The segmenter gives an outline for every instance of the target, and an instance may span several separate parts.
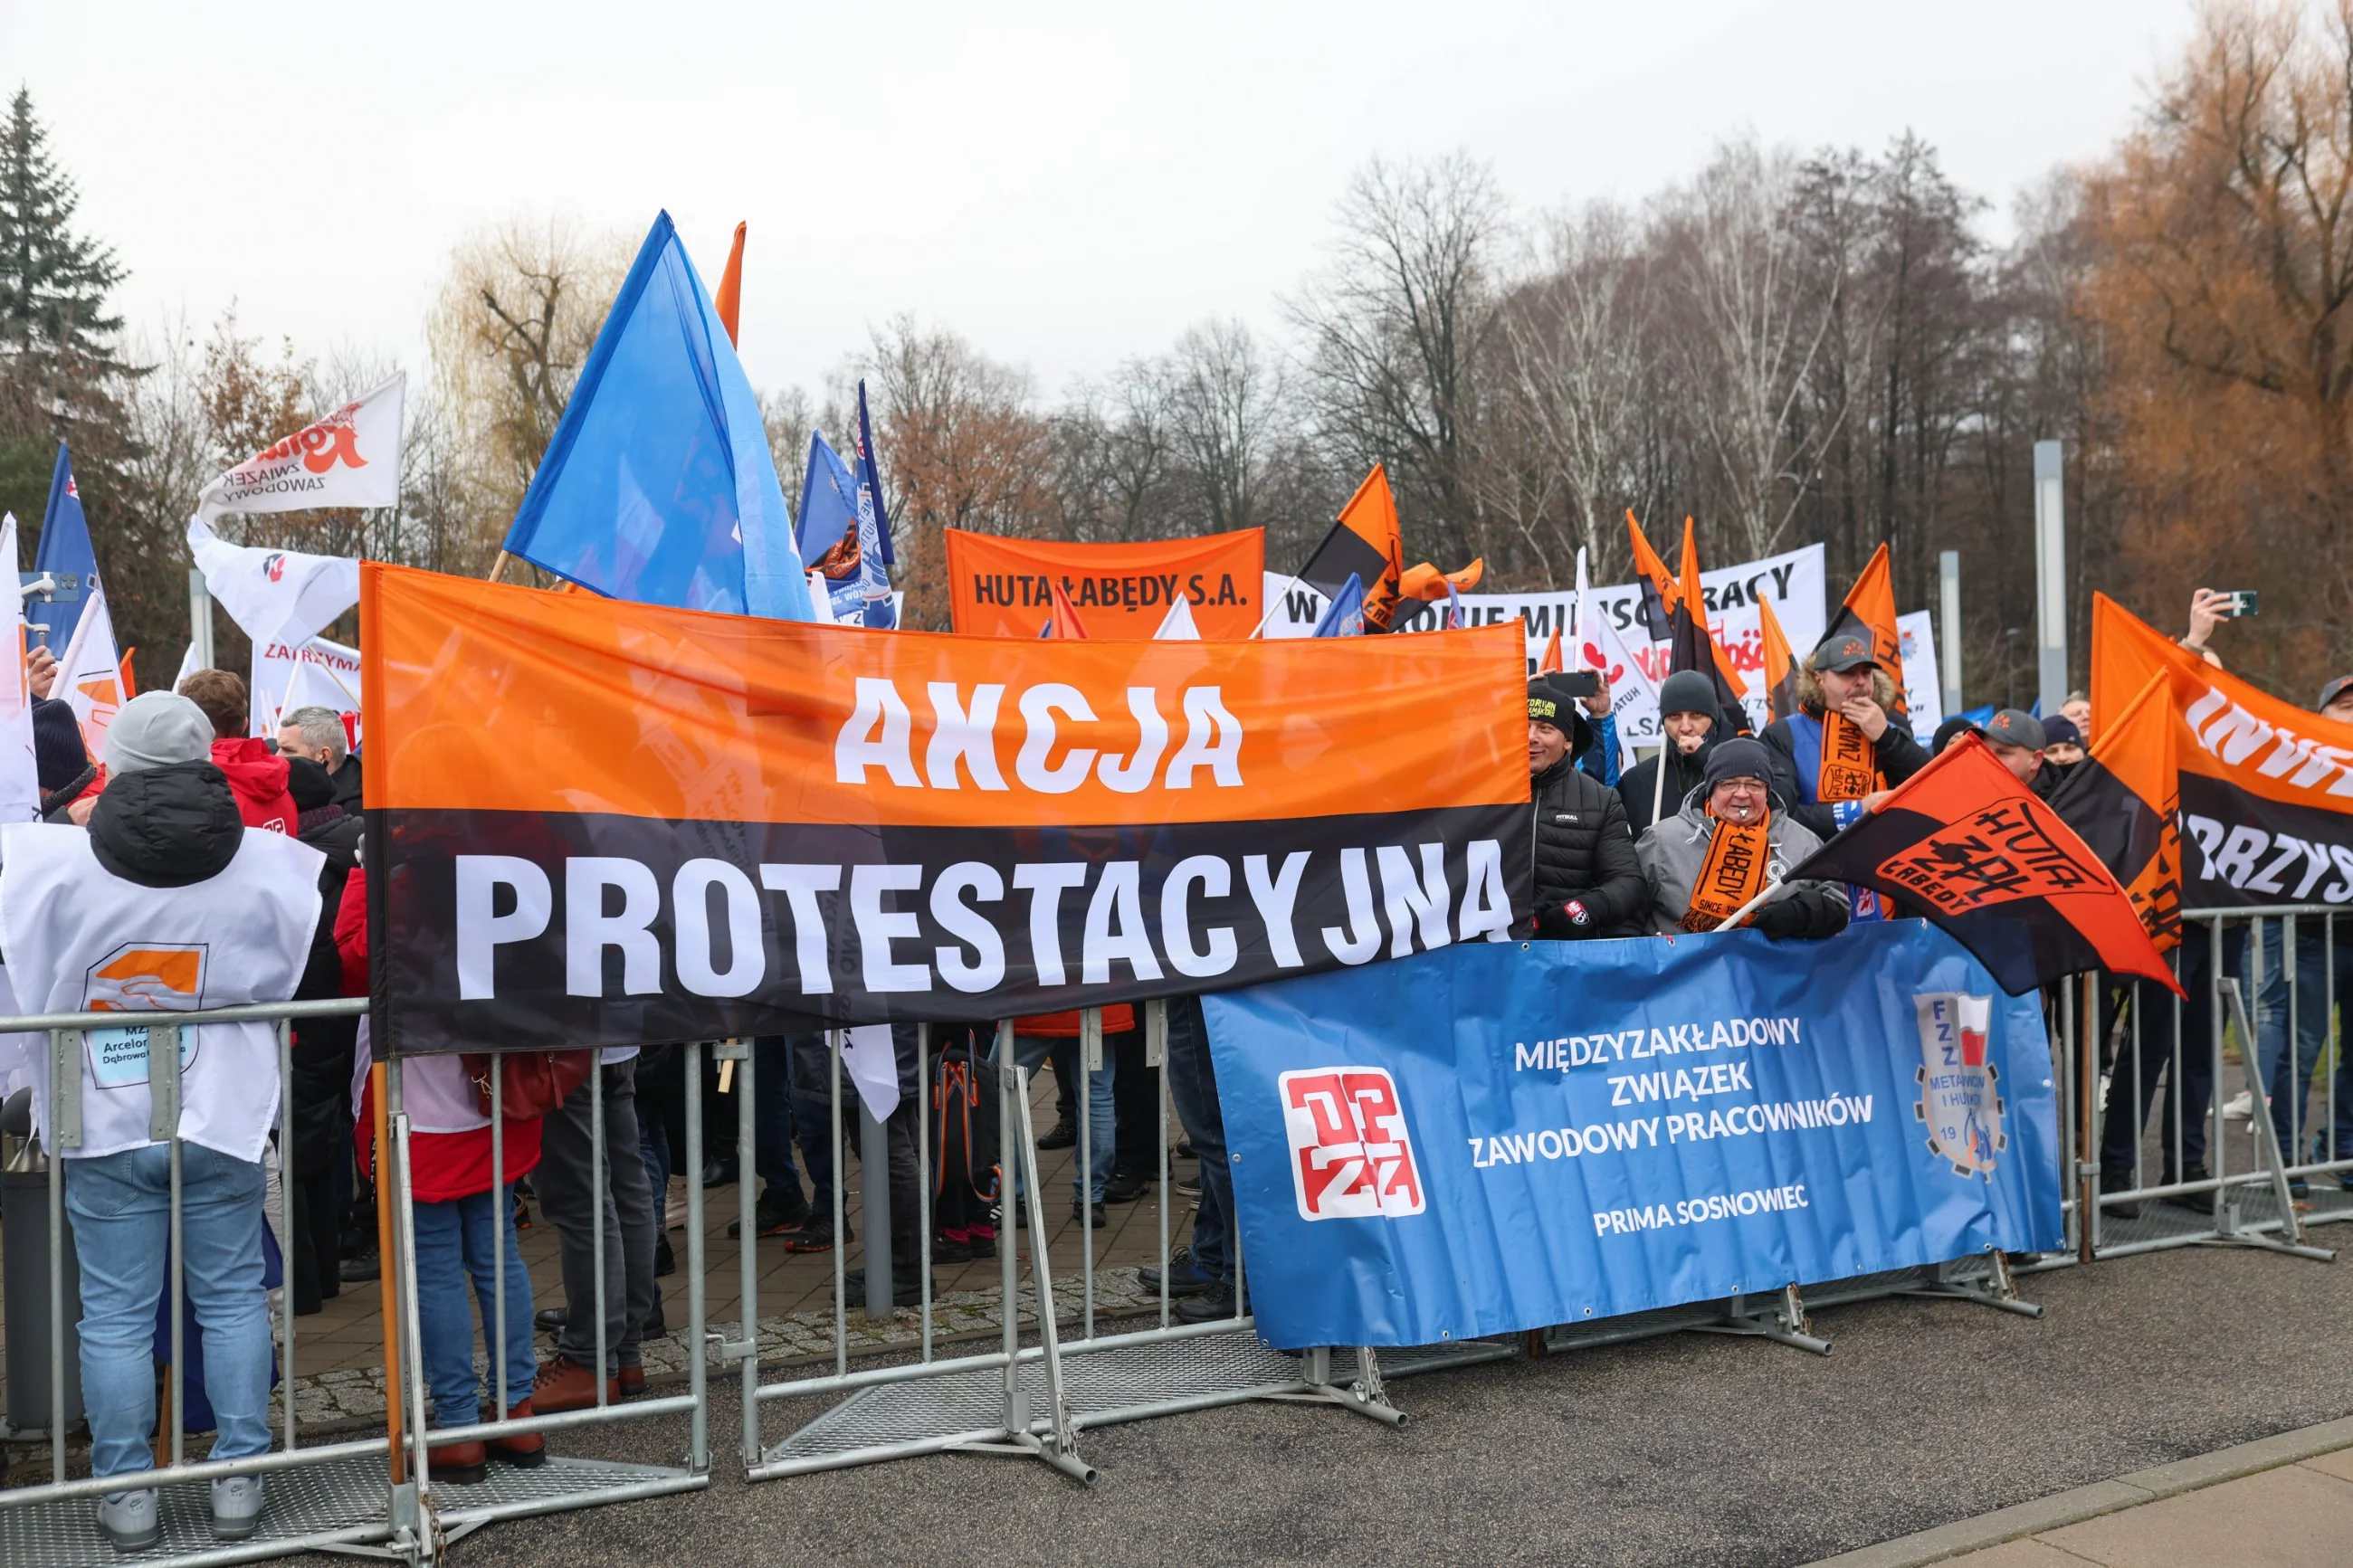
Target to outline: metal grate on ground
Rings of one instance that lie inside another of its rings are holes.
[[[1062,1356],[1062,1383],[1075,1422],[1082,1428],[1261,1397],[1304,1388],[1303,1359],[1267,1346],[1250,1328],[1231,1332],[1093,1350],[1069,1346]],[[999,1366],[866,1388],[844,1399],[765,1452],[764,1464],[797,1470],[828,1468],[862,1462],[887,1448],[910,1457],[992,1438],[1001,1432],[1004,1373]],[[1514,1343],[1473,1340],[1461,1343],[1380,1351],[1376,1360],[1385,1379],[1516,1355]],[[1038,1432],[1049,1430],[1046,1382],[1041,1361],[1024,1361],[1019,1371]],[[1332,1383],[1344,1387],[1356,1376],[1354,1350],[1334,1351]]]
[[[241,1542],[216,1542],[210,1531],[209,1481],[164,1485],[159,1499],[163,1538],[157,1546],[130,1555],[117,1552],[97,1528],[95,1499],[79,1498],[0,1510],[0,1563],[60,1568],[109,1568],[122,1563],[193,1565],[254,1562],[332,1545],[382,1543],[391,1537],[385,1460],[380,1456],[360,1456],[270,1472],[266,1479],[266,1505],[256,1537]],[[495,1463],[481,1485],[435,1489],[446,1531],[483,1516],[513,1516],[559,1507],[587,1493],[634,1486],[686,1472],[659,1468],[551,1456],[543,1466],[527,1470]]]

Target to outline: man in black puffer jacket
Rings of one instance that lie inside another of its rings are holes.
[[[1547,940],[1570,940],[1641,935],[1651,900],[1618,793],[1577,768],[1575,760],[1591,742],[1591,731],[1575,699],[1543,679],[1528,685],[1528,746],[1534,819],[1534,935]]]

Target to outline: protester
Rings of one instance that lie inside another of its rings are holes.
[[[1741,923],[1776,939],[1831,937],[1845,928],[1849,914],[1847,897],[1840,885],[1814,880],[1788,881],[1786,872],[1818,850],[1821,840],[1787,812],[1771,809],[1771,751],[1758,741],[1735,736],[1712,748],[1705,765],[1704,794],[1696,791],[1677,814],[1651,826],[1636,847],[1651,891],[1652,928],[1661,934],[1715,930],[1728,918],[1756,907]]]
[[[178,690],[204,711],[216,731],[211,760],[222,770],[236,795],[240,816],[246,825],[292,835],[298,813],[286,788],[287,761],[271,753],[266,742],[248,735],[248,698],[244,681],[230,671],[210,668],[194,671],[179,683]]]
[[[793,1121],[809,1182],[809,1213],[800,1227],[782,1234],[786,1250],[799,1253],[826,1253],[854,1239],[854,1229],[844,1210],[838,1237],[834,1218],[834,1146],[838,1135],[848,1153],[854,1155],[857,1146],[854,1126],[843,1132],[846,1118],[834,1118],[831,1109],[831,1043],[826,1033],[786,1036]]]
[[[1136,1026],[1113,1033],[1106,1029],[1105,1047],[1113,1066],[1115,1115],[1114,1159],[1112,1173],[1103,1189],[1103,1201],[1111,1205],[1134,1202],[1157,1182],[1161,1127],[1165,1125],[1166,1110],[1156,1071],[1149,1065],[1145,1037],[1139,1018]]]
[[[2047,797],[2052,785],[2043,767],[2047,735],[2042,722],[2025,711],[2007,708],[1996,713],[1980,732],[1989,752],[2020,781],[2039,795]]]
[[[792,1152],[796,1131],[788,1040],[783,1036],[756,1037],[753,1043],[754,1169],[763,1184],[754,1210],[755,1236],[762,1237],[780,1237],[802,1229],[813,1217],[809,1199],[804,1191]],[[657,1231],[665,1194],[656,1191]],[[730,1221],[729,1237],[740,1237],[741,1220]],[[723,1137],[733,1136],[733,1123],[720,1130]]]
[[[1658,816],[1671,815],[1679,810],[1690,793],[1702,785],[1705,757],[1717,728],[1715,691],[1711,679],[1702,672],[1687,670],[1670,674],[1658,689],[1661,722],[1665,738],[1662,760],[1668,774],[1662,785],[1657,776],[1662,759],[1658,755],[1624,772],[1618,788],[1631,835],[1638,837],[1654,821],[1653,802],[1659,805]]]
[[[1176,1318],[1191,1324],[1237,1317],[1246,1306],[1234,1280],[1233,1254],[1239,1244],[1232,1182],[1204,1013],[1198,994],[1167,999],[1169,1088],[1179,1121],[1198,1159],[1200,1189],[1189,1246],[1171,1256],[1166,1284]],[[1139,1285],[1144,1293],[1156,1296],[1164,1287],[1160,1269],[1139,1268]]]
[[[607,1403],[643,1390],[641,1335],[661,1309],[654,1271],[654,1218],[634,1098],[638,1047],[606,1047],[599,1054],[601,1083],[583,1082],[544,1120],[541,1132],[541,1162],[533,1180],[543,1215],[556,1230],[565,1302],[555,1323],[557,1352],[541,1365],[532,1395],[541,1414],[574,1410],[596,1405],[600,1375]],[[597,1372],[597,1230],[603,1231],[603,1368]],[[603,1130],[602,1181],[597,1181],[595,1140],[600,1111]]]
[[[2060,716],[2065,719],[2073,726],[2081,739],[2081,744],[2088,747],[2092,738],[2091,706],[2087,694],[2081,690],[2075,690],[2068,693],[2060,709]]]
[[[336,1197],[338,1168],[351,1159],[351,1084],[357,1022],[353,1017],[297,1020],[291,1033],[293,1146],[283,1174],[293,1198],[293,1236],[285,1238],[297,1316],[321,1311],[323,1300],[340,1294],[340,1210]],[[297,837],[326,857],[318,879],[323,908],[340,910],[358,858],[363,822],[332,803],[329,778],[320,766],[301,758],[289,762],[289,792],[298,808]],[[326,999],[345,994],[343,969],[332,932],[312,952],[295,999]],[[356,994],[365,994],[364,974]]]
[[[1904,783],[1926,763],[1930,756],[1903,724],[1892,721],[1897,696],[1894,681],[1879,665],[1869,637],[1844,631],[1826,639],[1800,667],[1797,686],[1799,711],[1775,721],[1765,731],[1762,743],[1781,755],[1795,783],[1796,795],[1786,797],[1788,813],[1820,839],[1828,839],[1862,810],[1873,795]]]
[[[1929,750],[1931,756],[1941,755],[1948,747],[1964,735],[1981,734],[1980,727],[1966,717],[1956,716],[1944,721],[1935,731]]]
[[[281,715],[278,746],[282,756],[307,758],[324,770],[332,783],[334,803],[355,816],[361,808],[363,783],[360,757],[348,750],[346,732],[340,714],[323,706],[304,706]]]
[[[2196,654],[2216,668],[2224,668],[2222,659],[2211,645],[2212,637],[2224,620],[2232,618],[2233,597],[2229,592],[2201,588],[2194,590],[2189,616],[2189,631],[2179,641],[2179,646]]]
[[[482,1385],[474,1364],[475,1327],[466,1291],[470,1279],[491,1357],[487,1382],[493,1394],[504,1384],[507,1417],[521,1420],[534,1416],[533,1295],[514,1226],[514,1184],[540,1163],[543,1119],[505,1116],[494,1168],[502,1181],[494,1193],[491,1124],[483,1098],[458,1056],[412,1056],[402,1064],[401,1105],[409,1123],[406,1161],[412,1205],[418,1349],[431,1398],[431,1426],[455,1429],[480,1421]],[[472,1440],[428,1446],[429,1472],[435,1483],[480,1484],[492,1457],[523,1468],[544,1464],[544,1438],[531,1432],[491,1441]],[[333,937],[346,990],[365,995],[369,953],[364,868],[349,871],[339,902]],[[361,1163],[374,1168],[373,1081],[364,1091],[355,1128]],[[504,1252],[504,1335],[498,1335],[500,1250]]]
[[[2050,787],[2055,789],[2086,755],[2080,728],[2072,721],[2062,715],[2042,721],[2045,742],[2043,749],[2043,770],[2050,779]]]
[[[207,756],[216,740],[212,720],[188,699],[157,691],[132,700],[114,717],[106,740],[109,782],[86,830],[28,823],[0,832],[0,942],[19,1003],[30,1012],[153,1011],[163,997],[185,1006],[284,1002],[294,995],[322,923],[320,853],[280,835],[248,832],[227,779]],[[172,1148],[151,1140],[146,1029],[136,1026],[89,1034],[80,1089],[81,1146],[58,1150],[79,1264],[81,1386],[89,1413],[93,1476],[129,1479],[151,1470],[157,1392],[151,1351],[171,1255]],[[268,1451],[272,1342],[263,1277],[263,1153],[279,1112],[275,1030],[256,1023],[206,1026],[181,1043],[180,1183],[183,1282],[205,1342],[203,1385],[217,1421],[213,1460],[246,1459]],[[110,1490],[97,1508],[100,1529],[120,1550],[140,1550],[160,1538],[157,1490],[150,1487]],[[211,1482],[211,1529],[224,1542],[251,1537],[264,1504],[263,1479],[247,1474]],[[37,1113],[47,1127],[47,1056],[37,1058]]]
[[[1641,935],[1650,897],[1618,794],[1577,765],[1595,738],[1585,715],[1550,679],[1540,678],[1527,686],[1528,750],[1534,818],[1534,935],[1550,941]]]
[[[1107,1226],[1104,1194],[1117,1159],[1117,1061],[1107,1038],[1136,1027],[1132,1006],[1122,1004],[1103,1007],[1102,1027],[1106,1039],[1101,1068],[1083,1073],[1089,1096],[1088,1126],[1090,1163],[1082,1183],[1074,1170],[1072,1214],[1096,1229]],[[1065,1076],[1058,1066],[1057,1074],[1075,1084],[1083,1074],[1078,1060],[1082,1023],[1078,1009],[1016,1019],[1015,1063],[1034,1075],[1057,1047],[1068,1050],[1071,1070]],[[1023,1192],[1018,1163],[1012,1173],[1011,1187],[1018,1199]]]
[[[1622,777],[1621,754],[1613,710],[1612,689],[1606,672],[1595,671],[1596,691],[1575,700],[1588,714],[1593,742],[1579,751],[1577,766],[1606,786],[1615,788]]]

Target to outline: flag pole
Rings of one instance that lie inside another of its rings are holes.
[[[500,582],[511,558],[507,550],[501,549],[486,580],[493,584]]]
[[[1772,896],[1783,884],[1779,879],[1768,879],[1766,887],[1714,929],[1721,931],[1736,928]]]
[[[1659,820],[1662,810],[1663,781],[1669,750],[1672,744],[1672,740],[1663,732],[1663,713],[1661,719],[1662,736],[1656,761],[1651,822],[1654,826]]]

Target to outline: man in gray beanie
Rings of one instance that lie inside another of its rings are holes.
[[[1833,936],[1848,923],[1848,900],[1841,885],[1816,880],[1788,881],[1786,871],[1820,847],[1815,834],[1778,808],[1770,748],[1748,737],[1732,737],[1709,749],[1701,789],[1694,791],[1675,814],[1663,817],[1641,836],[1636,852],[1651,890],[1653,929],[1661,934],[1713,931],[1730,919],[1777,940]]]

